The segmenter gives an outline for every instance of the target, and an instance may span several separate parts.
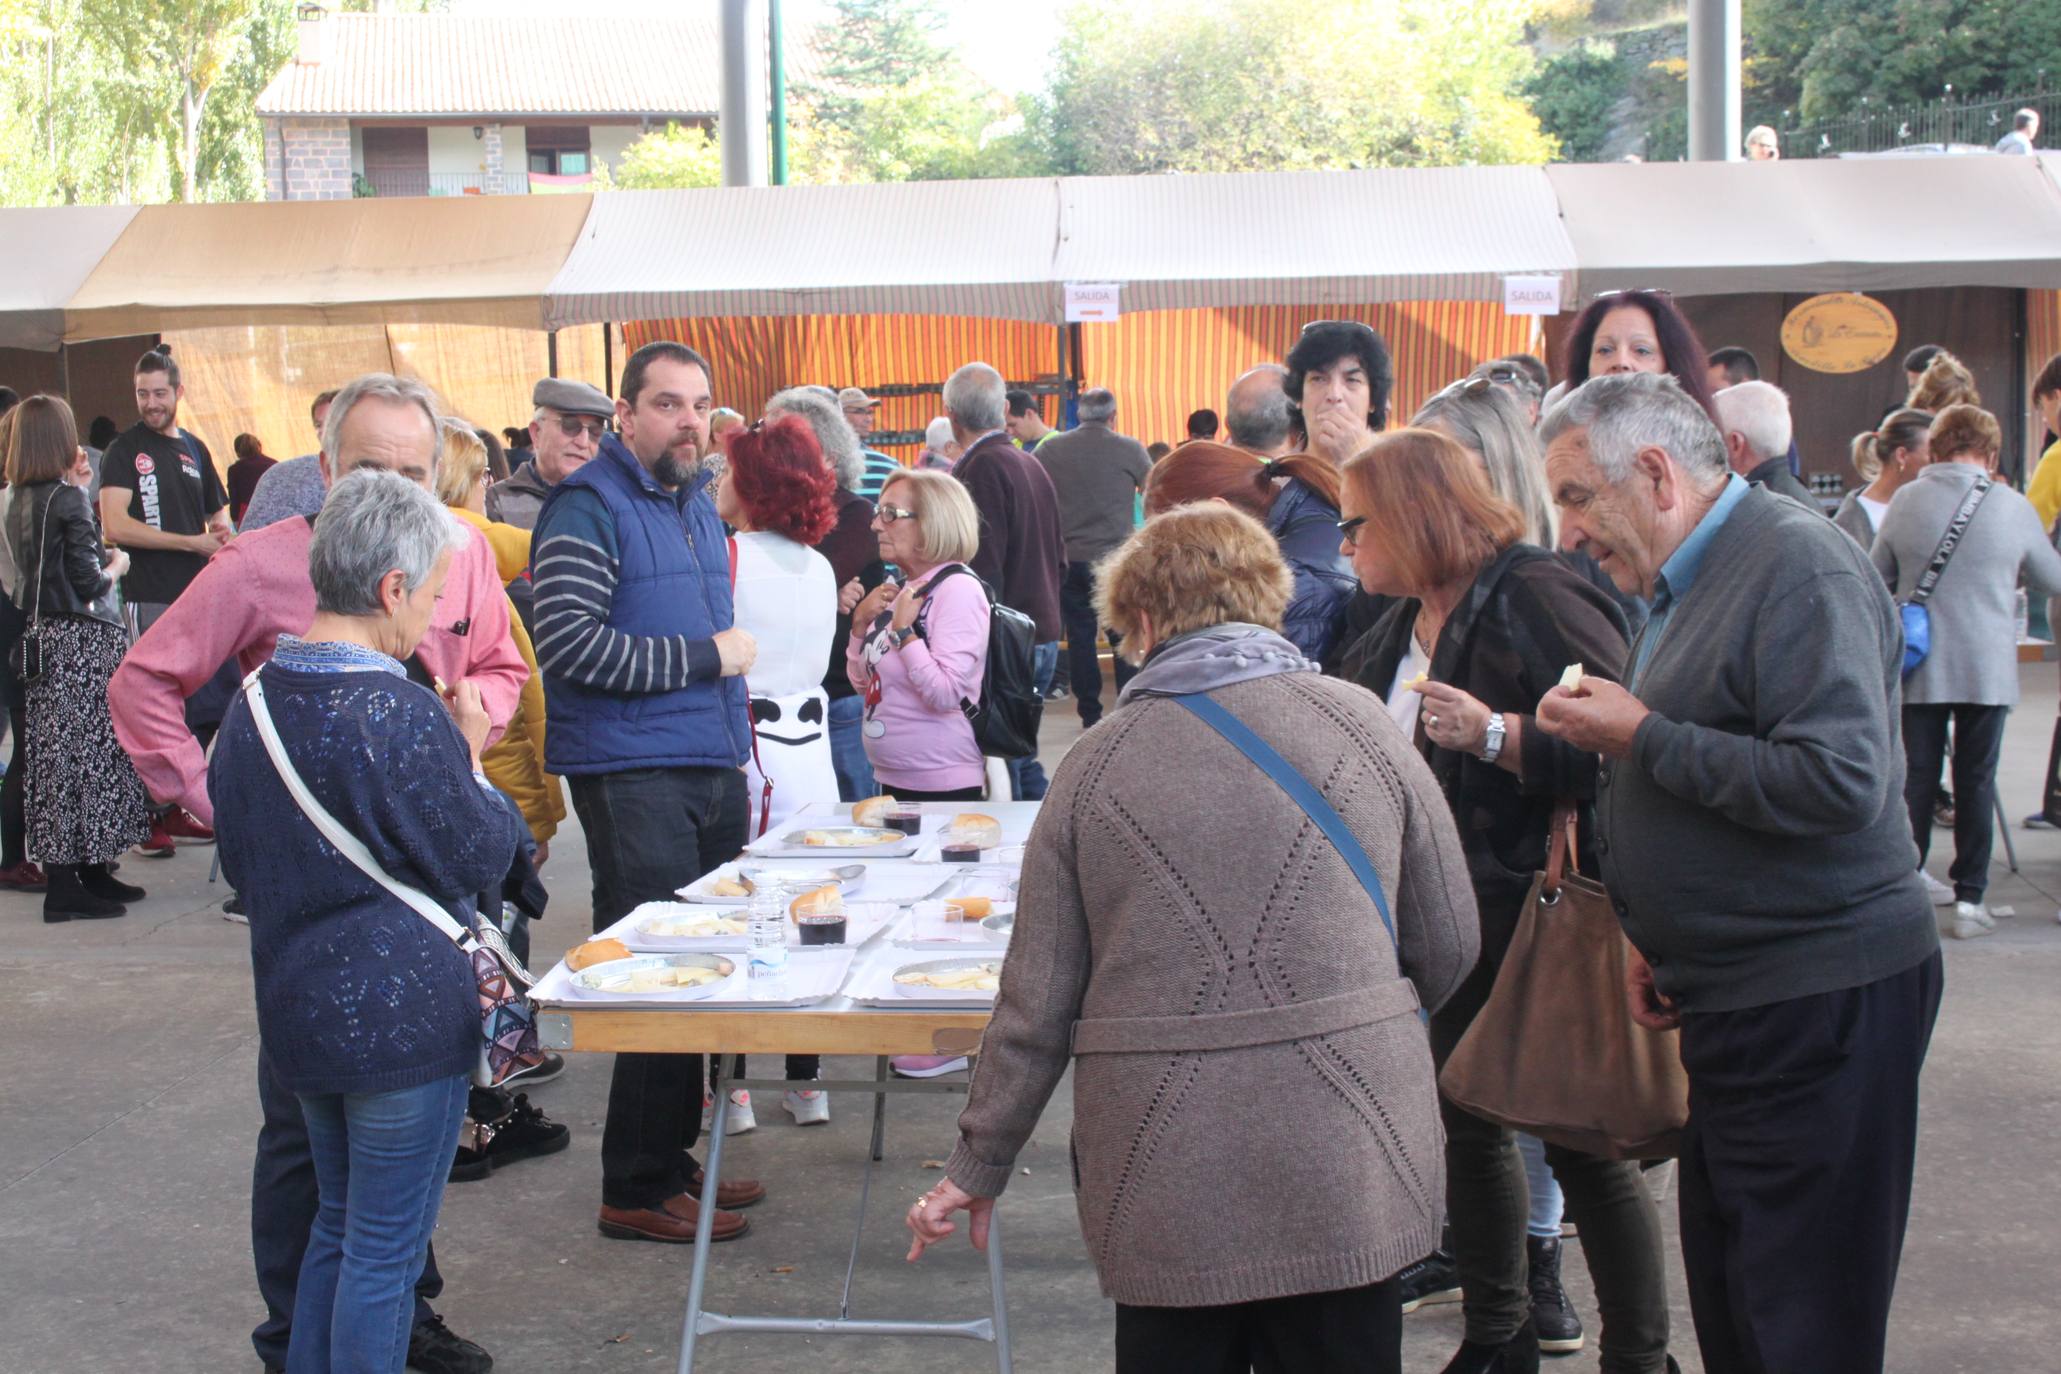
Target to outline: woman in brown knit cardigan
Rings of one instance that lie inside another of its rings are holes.
[[[1479,939],[1473,895],[1451,816],[1427,768],[1369,692],[1320,675],[1278,631],[1292,579],[1266,529],[1224,504],[1181,508],[1150,521],[1099,570],[1101,615],[1143,664],[1112,714],[1075,744],[1056,774],[1026,852],[1013,944],[945,1180],[909,1210],[913,1257],[954,1229],[950,1214],[968,1209],[975,1244],[1041,1111],[1072,1060],[1076,1062],[1072,1165],[1083,1233],[1105,1293],[1116,1302],[1120,1371],[1390,1371],[1400,1369],[1399,1272],[1437,1242],[1444,1184],[1433,1065],[1419,1009],[1440,1006],[1474,964]],[[1379,878],[1386,914],[1313,818],[1223,735],[1173,698],[1202,693],[1280,753],[1338,812]]]

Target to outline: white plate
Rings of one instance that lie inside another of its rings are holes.
[[[746,847],[748,853],[758,858],[805,859],[820,863],[845,862],[861,859],[901,858],[914,854],[922,842],[921,838],[894,831],[831,824],[797,829],[760,837]],[[812,832],[828,835],[871,836],[880,837],[872,842],[848,845],[809,845],[802,842],[802,837]]]
[[[660,955],[644,955],[597,964],[572,975],[569,990],[574,997],[613,1002],[659,1003],[707,1000],[725,992],[738,977],[739,962],[722,954],[698,952]],[[719,975],[715,980],[696,986],[637,991],[623,985],[638,973],[683,967],[714,969]]]
[[[721,880],[738,878],[741,874],[767,873],[792,886],[806,887],[836,884],[847,896],[863,884],[866,870],[863,865],[853,864],[834,867],[772,867],[755,864],[726,863],[697,879],[675,894],[690,903],[737,906],[748,905],[750,895],[722,894],[710,892],[711,886]]]
[[[654,902],[638,906],[627,919],[629,928],[617,937],[635,951],[700,950],[743,947],[749,940],[749,911],[743,907],[727,910],[706,905],[681,902]],[[676,927],[697,923],[710,924],[725,920],[733,922],[735,930],[688,934]]]
[[[986,958],[961,958],[917,961],[896,967],[888,979],[892,991],[900,997],[919,1002],[988,1005],[995,999],[996,992],[945,988],[904,982],[905,976],[918,973],[935,975],[955,972],[975,967],[990,967],[999,977],[1002,961],[999,957]]]
[[[659,902],[643,904],[595,937],[616,939],[636,953],[719,950],[737,952],[749,948],[748,913],[744,907],[726,910],[705,904]],[[660,918],[691,918],[700,916],[733,915],[747,927],[734,935],[708,936],[667,936],[648,934],[643,925]],[[854,900],[847,903],[846,945],[856,946],[865,943],[888,925],[899,912],[893,904]],[[786,942],[791,950],[801,948],[799,925],[790,918],[786,922]]]

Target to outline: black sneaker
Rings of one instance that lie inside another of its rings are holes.
[[[504,1080],[504,1085],[520,1080],[526,1086],[535,1086],[555,1079],[564,1072],[566,1062],[563,1056],[547,1051],[538,1065]]]
[[[479,1346],[458,1336],[445,1325],[441,1317],[432,1314],[428,1319],[415,1325],[410,1334],[406,1366],[419,1374],[489,1374],[493,1367],[493,1358]]]
[[[517,1094],[510,1114],[495,1122],[468,1120],[448,1179],[452,1182],[476,1181],[487,1177],[491,1172],[518,1161],[562,1151],[570,1145],[570,1131],[565,1125],[550,1122],[541,1111],[530,1105],[526,1094]]]
[[[1585,1339],[1583,1326],[1562,1285],[1560,1277],[1562,1242],[1560,1237],[1527,1237],[1528,1281],[1531,1314],[1541,1353],[1558,1355],[1576,1352],[1583,1348]]]
[[[1407,1267],[1398,1275],[1402,1299],[1401,1312],[1408,1314],[1423,1306],[1455,1303],[1461,1300],[1462,1294],[1454,1258],[1450,1251],[1441,1248],[1425,1258]]]
[[[1539,1346],[1533,1325],[1528,1321],[1507,1341],[1492,1345],[1466,1340],[1444,1368],[1441,1374],[1538,1374],[1540,1355]]]

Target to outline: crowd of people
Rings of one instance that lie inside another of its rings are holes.
[[[419,381],[371,373],[315,397],[316,452],[279,463],[243,434],[225,484],[205,443],[179,425],[180,367],[156,349],[135,364],[138,423],[88,451],[62,398],[36,395],[0,415],[0,556],[12,752],[0,796],[0,885],[42,893],[46,922],[120,917],[145,891],[116,874],[123,856],[213,841],[251,940],[261,1044],[251,1226],[267,1369],[486,1371],[492,1358],[441,1323],[432,1229],[446,1188],[569,1143],[526,1092],[565,1070],[552,1055],[496,1087],[472,1086],[481,1044],[474,959],[450,931],[483,929],[523,958],[550,899],[542,871],[569,801],[587,844],[595,932],[685,886],[812,802],[1045,799],[1025,860],[1015,938],[945,1177],[909,1210],[915,1255],[969,1218],[975,1240],[1060,1076],[1075,1071],[1073,1169],[1086,1245],[1116,1312],[1121,1371],[1398,1369],[1403,1314],[1459,1300],[1466,1333],[1445,1374],[1512,1374],[1588,1341],[1559,1278],[1564,1218],[1594,1279],[1604,1371],[1673,1370],[1660,1219],[1638,1162],[1545,1142],[1459,1106],[1437,1077],[1489,1003],[1560,817],[1572,808],[1575,870],[1605,887],[1630,945],[1632,1017],[1678,1036],[1691,1094],[1680,1159],[1682,1259],[1706,1369],[1876,1371],[1909,1202],[1920,1068],[1941,993],[1940,934],[1984,935],[1999,745],[2017,690],[2014,601],[2061,591],[2061,442],[2021,496],[1996,476],[2002,433],[1958,359],[1930,345],[1907,358],[1908,400],[1851,445],[1859,486],[1831,516],[1800,481],[1789,401],[1742,348],[1707,351],[1670,296],[1641,290],[1598,296],[1568,326],[1559,383],[1529,354],[1487,360],[1393,424],[1394,360],[1369,325],[1320,320],[1189,418],[1178,448],[1129,438],[1111,390],[1080,391],[1069,427],[980,361],[955,370],[910,465],[866,445],[878,402],[859,387],[792,386],[747,415],[717,406],[722,362],[662,341],[629,357],[614,395],[567,378],[536,381],[531,424],[497,434],[448,413]],[[608,1238],[687,1244],[706,1206],[719,1242],[747,1235],[764,1182],[706,1179],[693,1154],[716,1083],[698,1056],[619,1053],[611,1068],[596,1224]],[[1032,625],[1035,691],[1065,687],[1086,732],[1048,780],[1036,752],[991,758],[972,724],[1001,607]],[[814,1057],[789,1057],[781,1109],[799,1126],[830,1119]],[[1944,885],[1922,869],[1943,806],[1956,851]],[[2061,357],[2032,386],[2049,425],[2061,411]],[[968,1068],[942,1056],[896,1062],[919,1077]],[[732,1088],[731,1131],[756,1128],[748,1094]]]

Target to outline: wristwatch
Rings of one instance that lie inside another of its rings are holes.
[[[918,636],[918,632],[914,626],[909,626],[892,633],[891,637],[894,648],[899,649]]]
[[[1504,744],[1506,733],[1505,717],[1499,712],[1489,714],[1486,726],[1484,749],[1480,756],[1483,762],[1493,764],[1497,761]]]

